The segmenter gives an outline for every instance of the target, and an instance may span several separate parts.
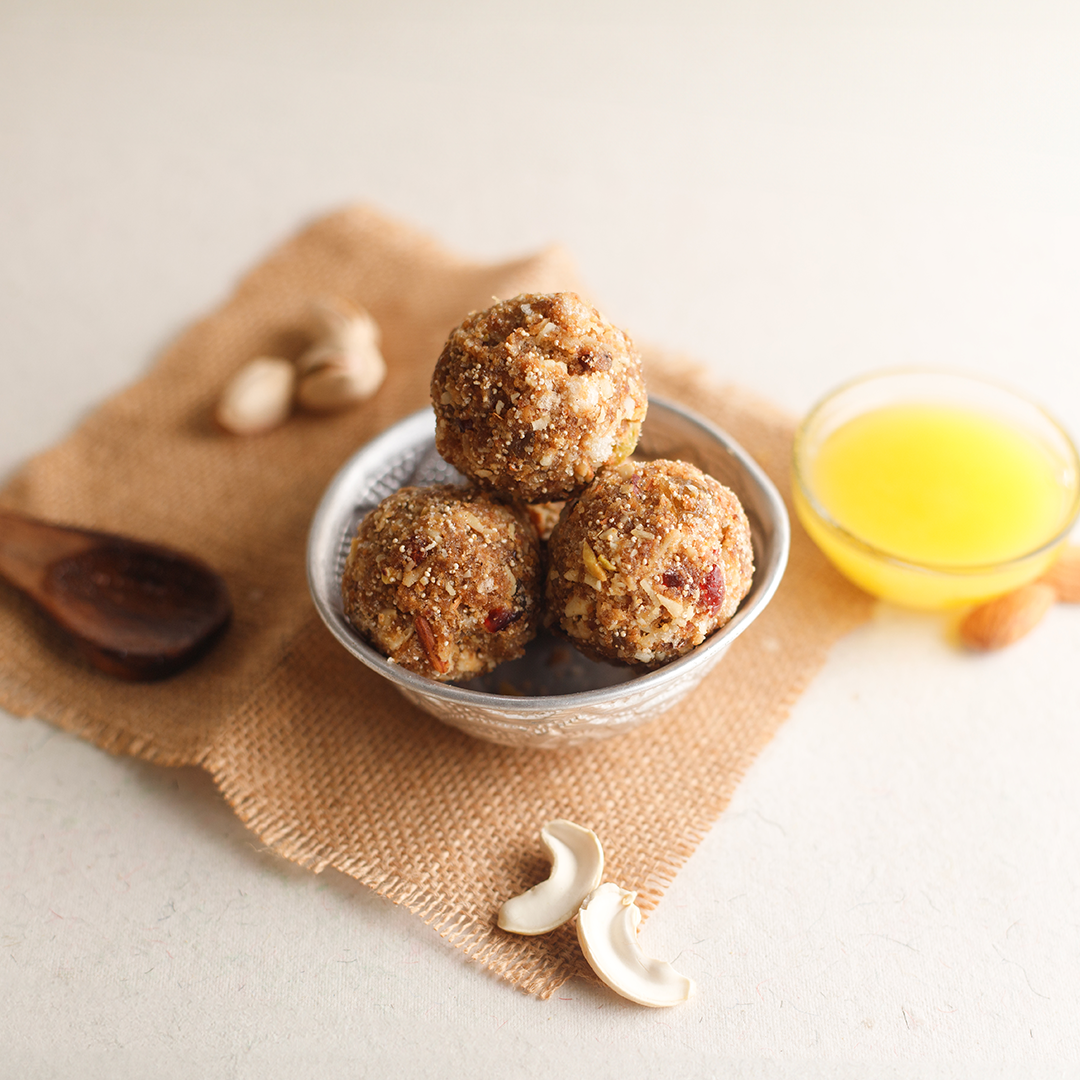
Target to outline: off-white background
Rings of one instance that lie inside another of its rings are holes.
[[[806,0],[723,3],[390,4],[228,0],[149,5],[126,0],[0,0],[0,474],[62,435],[97,401],[139,375],[186,324],[220,302],[244,270],[303,221],[347,202],[369,200],[477,258],[505,258],[557,240],[569,246],[606,313],[641,339],[678,347],[799,414],[845,376],[902,362],[944,364],[1001,378],[1048,405],[1080,436],[1080,10],[1073,4]],[[992,659],[965,656],[950,643],[946,620],[882,606],[867,627],[842,642],[645,928],[644,943],[698,981],[699,996],[678,1010],[648,1012],[579,982],[545,1003],[519,994],[462,957],[422,923],[333,871],[316,877],[259,848],[201,773],[112,758],[39,722],[0,716],[0,1074],[15,1077],[581,1076],[914,1077],[1075,1076],[1080,1068],[1080,790],[1080,610],[1058,608],[1029,640]]]

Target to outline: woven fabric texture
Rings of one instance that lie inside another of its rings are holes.
[[[224,575],[235,603],[235,622],[219,645],[192,669],[158,684],[127,684],[93,671],[19,593],[0,582],[0,705],[15,714],[40,716],[107,749],[166,765],[198,764],[209,770],[236,813],[278,853],[315,870],[334,866],[418,914],[456,945],[519,987],[547,997],[570,976],[588,973],[570,927],[536,938],[514,938],[494,925],[499,903],[547,876],[538,830],[549,819],[566,816],[595,830],[605,844],[606,878],[637,890],[646,915],[727,803],[738,781],[839,637],[868,617],[869,601],[834,573],[796,524],[787,575],[771,605],[691,697],[665,716],[614,740],[558,751],[524,751],[478,742],[417,711],[334,641],[313,610],[304,576],[306,531],[324,486],[355,448],[427,401],[429,375],[448,332],[469,311],[523,291],[581,290],[571,261],[559,247],[497,266],[457,259],[424,235],[358,206],[318,219],[282,245],[245,277],[223,306],[182,334],[143,379],[105,403],[62,443],[31,460],[0,493],[0,504],[44,518],[165,543],[199,555]],[[226,436],[212,424],[213,407],[230,374],[255,355],[297,356],[309,340],[312,302],[333,296],[366,306],[381,326],[389,375],[377,396],[357,408],[328,418],[298,414],[277,430],[251,439]],[[715,385],[698,368],[660,351],[650,351],[645,369],[651,393],[687,403],[731,433],[787,492],[792,423],[744,391]]]

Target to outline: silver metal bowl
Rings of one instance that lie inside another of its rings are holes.
[[[619,734],[667,711],[697,685],[771,600],[786,566],[791,530],[783,501],[771,481],[742,448],[716,427],[678,406],[651,398],[636,457],[688,460],[735,491],[742,502],[751,525],[756,567],[752,588],[733,618],[689,654],[651,673],[592,661],[561,639],[542,633],[527,649],[525,656],[465,684],[438,683],[391,663],[367,643],[344,617],[340,581],[351,540],[361,519],[383,499],[403,486],[462,481],[462,477],[438,455],[434,443],[434,415],[429,408],[406,418],[361,449],[342,467],[324,494],[310,529],[307,559],[309,584],[318,612],[339,642],[354,656],[392,682],[407,699],[430,714],[480,739],[518,747],[557,748]]]

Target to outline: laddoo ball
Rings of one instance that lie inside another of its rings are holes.
[[[640,358],[629,337],[572,292],[545,294],[523,294],[469,315],[450,335],[437,362],[430,387],[436,419],[436,446],[446,460],[481,487],[530,504],[561,500],[581,492],[603,466],[623,461],[634,451],[648,404]]]
[[[342,579],[344,611],[351,624],[391,661],[421,675],[445,682],[466,680],[492,670],[498,663],[519,657],[537,631],[542,604],[542,568],[538,535],[526,510],[475,488],[442,485],[401,488],[363,518],[350,547]]]
[[[655,668],[687,653],[730,619],[750,588],[754,566],[749,522],[735,493],[690,463],[656,459],[648,462],[627,461],[604,470],[584,493],[567,504],[549,540],[545,622],[564,633],[582,652],[596,659]]]

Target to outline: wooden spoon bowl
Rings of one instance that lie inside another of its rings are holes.
[[[204,654],[225,630],[231,618],[232,606],[224,581],[202,561],[172,549],[106,533],[52,524],[0,509],[0,574],[37,604],[69,636],[93,665],[114,676],[135,681],[159,679],[180,671]]]

